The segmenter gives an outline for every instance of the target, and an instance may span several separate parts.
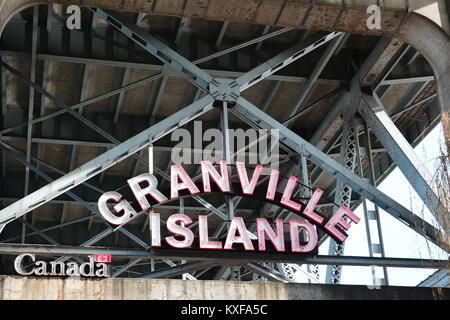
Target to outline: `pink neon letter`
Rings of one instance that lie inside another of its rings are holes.
[[[210,176],[213,179],[222,192],[230,192],[230,188],[228,172],[226,161],[222,160],[220,162],[221,176],[217,171],[211,163],[210,161],[201,161],[201,167],[203,183],[203,188],[205,192],[211,192],[210,180]]]
[[[136,212],[128,202],[127,200],[123,200],[119,203],[113,207],[115,212],[118,213],[123,210],[124,212],[122,216],[118,216],[113,214],[110,210],[106,201],[113,200],[117,203],[123,196],[119,193],[114,191],[110,191],[105,193],[99,198],[98,203],[98,207],[99,211],[103,218],[112,224],[119,225],[123,224],[129,220],[132,216],[136,215]]]
[[[159,213],[151,212],[149,216],[149,220],[151,237],[151,247],[159,247],[161,246],[161,242],[160,221],[160,215]]]
[[[171,168],[171,198],[177,198],[178,196],[178,192],[179,190],[188,189],[191,194],[199,193],[200,192],[196,185],[195,184],[190,178],[183,168],[180,164],[176,164],[178,165],[172,165]],[[182,183],[178,183],[178,178],[180,178],[181,182]]]
[[[257,226],[258,246],[260,251],[266,251],[265,239],[265,235],[267,235],[269,239],[272,243],[277,251],[285,251],[284,240],[283,226],[283,222],[280,218],[275,220],[277,232],[275,235],[275,233],[265,218],[257,218]]]
[[[150,204],[146,198],[146,195],[151,195],[158,203],[168,200],[162,193],[157,190],[158,181],[157,181],[156,177],[148,173],[144,173],[128,180],[127,181],[135,197],[143,210],[150,208]],[[140,185],[141,182],[145,182],[149,185],[142,189]]]
[[[267,190],[266,197],[267,200],[274,200],[275,195],[278,182],[279,174],[280,173],[278,170],[272,169],[270,175],[270,177]]]
[[[249,182],[246,169],[244,163],[240,162],[235,162],[236,167],[238,174],[242,190],[244,194],[248,195],[252,195],[256,186],[256,184],[260,176],[261,171],[263,166],[259,165],[258,164],[255,168],[251,181]]]
[[[234,217],[231,222],[227,237],[225,242],[224,249],[231,250],[234,243],[242,243],[246,251],[255,250],[248,234],[248,231],[242,218],[243,217]],[[239,236],[235,236],[237,229],[239,233]]]
[[[307,221],[297,220],[289,220],[290,227],[290,231],[291,243],[292,252],[303,252],[303,253],[312,251],[317,245],[318,241],[318,237],[317,232],[313,225]],[[300,245],[299,234],[299,228],[304,229],[308,234],[308,243],[305,245]]]
[[[336,228],[336,225],[340,225],[343,229],[347,230],[350,228],[350,224],[343,218],[347,217],[357,224],[361,219],[356,215],[348,208],[345,206],[341,205],[339,208],[329,220],[325,225],[324,228],[327,230],[338,239],[342,242],[347,238],[347,235],[343,233]]]
[[[175,214],[170,216],[167,220],[167,229],[173,234],[179,235],[184,237],[184,240],[177,240],[172,236],[165,238],[165,241],[171,246],[177,248],[187,248],[191,246],[194,239],[194,235],[191,230],[182,226],[176,224],[176,222],[181,221],[185,225],[191,224],[192,220],[187,216],[183,214]]]
[[[311,219],[319,224],[321,224],[322,223],[324,219],[313,211],[315,208],[323,193],[322,189],[317,188],[314,192],[306,206],[303,212],[304,216]]]
[[[297,211],[300,211],[301,207],[301,205],[291,200],[291,197],[294,191],[295,186],[296,184],[297,178],[293,176],[290,176],[280,201],[281,204],[285,205],[290,208]]]
[[[222,242],[218,241],[209,241],[208,231],[207,216],[199,215],[198,218],[199,230],[199,234],[200,248],[205,249],[222,249]]]

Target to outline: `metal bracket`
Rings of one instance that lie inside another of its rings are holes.
[[[240,89],[238,84],[232,79],[225,79],[219,78],[221,79],[214,79],[210,84],[210,93],[214,99],[221,101],[236,102],[240,95]]]

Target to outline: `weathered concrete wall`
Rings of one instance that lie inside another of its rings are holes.
[[[366,21],[369,15],[366,11],[367,7],[372,4],[377,4],[377,0],[347,0],[347,6],[343,7],[342,0],[316,0],[313,6],[310,0],[298,0],[294,1],[274,0],[188,0],[185,5],[185,0],[125,0],[54,0],[53,3],[76,4],[101,8],[173,16],[185,16],[191,18],[200,18],[208,20],[255,23],[256,24],[297,27],[314,30],[331,30],[335,28],[339,31],[379,35],[391,35],[401,23],[406,13],[407,8],[405,0],[385,0],[383,9],[381,30],[367,30]],[[427,17],[450,34],[448,11],[444,0],[410,0],[410,10]],[[31,5],[49,1],[41,0],[0,0],[0,35],[4,25],[12,15]]]
[[[76,300],[80,299],[91,300],[119,300],[123,299],[148,300],[183,300],[187,299],[198,300],[212,299],[225,300],[285,300],[289,299],[298,300],[343,299],[450,299],[450,289],[430,288],[384,287],[380,289],[370,289],[364,286],[344,286],[301,284],[287,284],[276,282],[263,283],[255,282],[201,281],[192,281],[157,279],[135,279],[113,278],[98,280],[16,277],[18,276],[5,276],[0,281],[0,299],[28,300],[35,299],[45,300],[66,299]]]

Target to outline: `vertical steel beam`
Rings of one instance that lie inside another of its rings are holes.
[[[7,110],[7,81],[6,72],[0,66],[0,97],[2,121],[2,125],[5,126],[6,123],[5,118],[6,120]],[[6,155],[4,151],[1,152],[2,178],[5,179],[6,177]],[[0,63],[2,63],[4,58],[0,56]],[[1,138],[1,133],[0,136]]]
[[[357,136],[358,132],[353,115],[354,114],[351,110],[351,106],[348,106],[347,110],[344,111],[344,123],[340,151],[340,158],[344,167],[353,173],[357,166],[357,150],[359,147]],[[335,190],[334,202],[338,205],[345,205],[346,207],[350,207],[352,188],[338,178],[337,179]],[[336,265],[331,266],[327,266],[326,279],[326,283],[339,284],[341,279],[342,266]],[[344,256],[344,243],[338,243],[330,238],[329,251],[328,255]],[[333,209],[337,210],[337,206]]]
[[[228,116],[228,103],[223,100],[221,110],[221,125],[223,138],[222,147],[222,153],[225,160],[227,164],[232,164],[231,152],[230,147],[229,123]],[[234,216],[234,205],[233,200],[230,196],[226,196],[227,216],[227,221],[231,221]],[[226,225],[228,229],[230,222]]]
[[[83,101],[87,98],[88,84],[89,74],[91,69],[91,65],[86,64],[82,66],[82,80],[80,93],[80,97],[79,102]],[[68,173],[74,169],[77,147],[78,146],[74,145],[71,148],[69,161],[68,168]],[[64,203],[60,223],[64,223],[67,213],[68,208],[68,204]],[[78,108],[78,113],[81,115],[83,112],[83,107]]]
[[[266,25],[266,27],[265,25],[261,34],[262,36],[267,34],[270,29],[270,25]],[[255,49],[257,52],[260,51],[263,41],[259,41],[261,42],[258,42],[255,48]]]
[[[38,30],[39,6],[34,6],[33,9],[32,42],[31,64],[30,75],[30,81],[35,83],[36,73],[36,64],[37,60],[36,57],[37,53],[38,35]],[[35,91],[34,87],[30,87],[29,92],[28,118],[27,138],[26,153],[26,161],[30,161],[31,154],[32,136],[32,122],[34,113]],[[25,188],[24,192],[25,196],[29,194],[29,183],[30,169],[26,166],[25,173]]]
[[[0,95],[1,111],[2,117],[6,117],[7,107],[7,74],[1,67],[0,69]],[[0,56],[0,62],[3,62],[4,57]]]
[[[154,125],[156,117],[164,92],[168,80],[168,76],[163,76],[158,82],[153,91],[153,96],[151,100],[151,105],[147,106],[150,108],[148,108],[150,116],[149,121],[150,125]],[[164,73],[168,71],[167,65],[164,65],[163,68],[162,72]]]
[[[366,230],[368,235],[369,255],[372,256],[376,253],[381,255],[381,257],[385,257],[385,253],[380,214],[378,206],[374,203],[375,211],[367,211],[366,200],[365,198],[363,202],[365,213]],[[369,168],[369,180],[372,185],[376,187],[376,178],[373,163],[373,159],[370,135],[367,123],[364,123],[367,151],[367,157]],[[384,284],[385,285],[389,285],[389,281],[387,269],[386,267],[383,267],[383,278],[378,279],[376,275],[375,268],[373,268],[374,276],[374,285]],[[376,227],[378,238],[378,242],[376,246],[373,246],[373,240],[371,236],[370,221],[374,221],[374,219],[376,223]],[[360,173],[363,177],[362,163],[361,165],[361,157],[360,160]],[[379,250],[374,250],[374,248],[379,248]],[[358,154],[359,158],[361,156]]]
[[[36,73],[36,65],[37,61],[36,57],[37,53],[38,35],[38,30],[39,6],[34,6],[33,9],[32,37],[31,56],[30,80],[35,83]],[[32,140],[32,132],[33,128],[32,123],[34,113],[35,95],[35,91],[33,87],[30,87],[29,92],[28,119],[27,133],[26,154],[26,161],[30,161],[31,154]],[[30,168],[26,166],[25,171],[24,196],[27,196],[29,192],[30,180]],[[22,243],[25,243],[25,237],[26,231],[25,222],[22,225]],[[22,221],[26,222],[26,216]]]
[[[47,60],[44,60],[43,72],[42,81],[42,88],[46,88],[48,84],[49,79],[48,75],[49,71],[49,63],[51,63]],[[48,99],[46,96],[42,95],[41,98],[41,103],[40,114],[41,118],[45,113],[45,110],[47,105]],[[38,143],[37,148],[37,157],[40,158],[42,157],[42,153],[43,145]],[[39,177],[36,173],[36,179],[37,181]],[[43,125],[41,125],[41,136],[42,134],[42,129]],[[37,166],[39,169],[39,164]]]
[[[124,92],[123,90],[120,94],[119,92],[119,96],[117,100],[113,122],[116,124],[118,121],[119,115],[123,104],[124,96]],[[121,85],[119,86],[123,87],[129,82],[130,72],[130,68],[125,68],[125,70],[123,70],[122,77]]]
[[[174,41],[175,44],[178,44],[181,39],[182,36],[187,32],[189,28],[189,24],[190,20],[188,17],[182,17],[179,22],[179,24],[176,35]]]
[[[277,81],[271,80],[265,93],[263,94],[259,103],[260,109],[266,112],[269,106],[273,100],[279,89],[282,83],[281,81]]]
[[[215,46],[216,48],[220,48],[225,33],[228,27],[229,23],[228,21],[224,21],[221,26],[219,34],[216,41]]]
[[[231,281],[241,281],[241,267],[239,266],[233,266],[231,269]]]

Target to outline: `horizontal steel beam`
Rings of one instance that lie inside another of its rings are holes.
[[[431,76],[425,76],[415,77],[405,78],[391,79],[387,79],[380,82],[380,85],[387,85],[404,84],[408,83],[425,82],[434,81],[435,79],[433,75],[429,75]]]
[[[89,141],[77,140],[62,139],[52,138],[31,138],[31,143],[52,144],[79,146],[93,147],[112,148],[117,144],[110,142]],[[26,142],[26,137],[14,136],[0,136],[0,141],[19,142]],[[174,151],[174,146],[153,145],[153,150],[159,152],[166,152],[170,153]],[[205,150],[201,149],[187,148],[183,148],[184,151],[193,154],[203,154]],[[258,156],[260,153],[248,152],[242,153],[246,156]],[[279,156],[280,160],[284,160],[289,158],[290,156],[286,154],[280,154]],[[215,151],[217,155],[221,155],[223,151],[219,150]]]
[[[221,261],[213,261],[208,260],[204,261],[199,261],[191,262],[171,267],[158,270],[147,274],[142,276],[138,276],[138,278],[164,278],[171,277],[207,268],[210,268],[221,264]]]
[[[143,249],[99,247],[60,246],[48,245],[22,244],[0,243],[0,254],[9,255],[17,255],[25,253],[29,253],[46,256],[57,256],[61,255],[70,256],[86,256],[96,254],[111,254],[112,258],[159,259],[214,261],[238,265],[253,262],[259,262],[309,264],[332,265],[393,267],[412,268],[450,269],[450,260],[444,260],[419,259],[401,258],[388,258],[353,256],[328,256],[324,255],[312,256],[307,256],[296,253],[270,253],[223,251],[192,249]]]
[[[45,54],[37,54],[37,60],[57,62],[62,62],[84,64],[89,64],[114,67],[119,68],[127,68],[149,70],[161,72],[164,65],[160,65],[148,63],[146,64],[134,62],[115,60],[110,60],[99,58],[91,58],[68,56]],[[265,79],[270,80],[287,82],[302,83],[306,82],[308,78],[296,75],[276,75],[272,74]],[[246,72],[204,68],[204,71],[216,77],[227,77],[236,78],[241,76]],[[9,57],[16,57],[29,58],[32,56],[29,53],[25,52],[6,50],[0,50],[0,56]],[[344,79],[338,79],[321,78],[317,79],[317,84],[323,84],[338,85],[348,83],[348,81]],[[182,77],[182,75],[175,71],[171,71],[165,76],[172,77]],[[197,60],[192,62],[196,64]]]
[[[166,210],[179,210],[179,205],[171,205],[157,204],[153,206],[153,208],[161,210],[161,209]],[[210,212],[211,210],[205,207],[201,206],[184,206],[184,209],[187,211]],[[54,199],[48,202],[50,203],[59,204],[67,204],[74,205],[79,204],[76,200],[64,200]],[[242,214],[250,214],[255,213],[259,211],[259,209],[239,208],[235,209]],[[20,199],[15,197],[14,198],[8,197],[0,197],[0,201],[16,201]],[[319,204],[315,207],[321,208],[319,207],[334,205],[331,203],[325,203],[323,204]],[[93,206],[97,206],[98,202],[90,202],[86,201],[86,203]]]

